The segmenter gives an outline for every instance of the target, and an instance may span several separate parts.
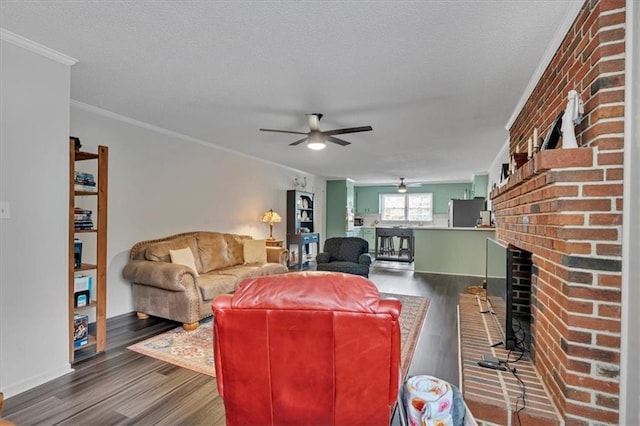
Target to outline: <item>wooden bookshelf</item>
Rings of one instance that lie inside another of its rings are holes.
[[[69,154],[69,231],[68,286],[69,356],[70,362],[74,363],[89,356],[104,352],[106,345],[106,324],[107,248],[108,175],[108,147],[99,145],[97,154],[75,150],[75,142],[70,139]],[[95,161],[96,177],[96,191],[75,190],[75,174],[79,162],[88,162]],[[74,347],[74,319],[76,314],[95,315],[95,332],[88,335],[88,343],[79,347]],[[89,273],[93,280],[90,303],[81,307],[75,307],[75,276],[83,272]],[[75,268],[74,256],[75,250],[74,240],[80,235],[95,235],[89,240],[83,240],[83,249],[88,242],[94,245],[95,257],[87,262],[82,262],[79,268]],[[90,229],[75,229],[75,208],[78,202],[92,205],[95,216],[91,216],[95,226]],[[87,352],[88,347],[93,350]]]

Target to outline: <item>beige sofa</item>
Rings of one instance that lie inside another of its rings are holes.
[[[276,274],[288,272],[287,263],[288,253],[286,249],[279,247],[266,247],[266,262],[245,263],[245,253],[248,260],[256,260],[256,248],[260,257],[261,244],[254,241],[245,245],[246,240],[253,240],[249,236],[214,232],[188,232],[159,239],[139,242],[132,247],[130,254],[130,261],[123,270],[123,277],[132,282],[134,308],[138,313],[138,318],[146,318],[151,315],[182,322],[185,329],[196,329],[200,320],[212,315],[211,303],[213,298],[221,294],[233,292],[240,281],[245,278]],[[170,250],[178,250],[188,248],[193,253],[197,274],[191,268],[175,263],[171,263]]]

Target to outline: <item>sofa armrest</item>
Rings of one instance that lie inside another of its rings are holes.
[[[172,291],[186,291],[185,283],[190,282],[197,283],[197,279],[192,269],[182,265],[165,262],[161,262],[141,260],[132,260],[127,264],[123,270],[123,277],[128,280],[135,283],[152,286]]]
[[[371,255],[368,253],[364,253],[360,255],[358,261],[359,264],[371,265],[372,261]]]
[[[319,263],[329,263],[330,259],[330,257],[329,253],[321,252],[322,253],[318,253],[316,257],[316,262]]]
[[[273,247],[269,246],[266,247],[267,251],[267,262],[272,263],[280,263],[286,267],[288,262],[289,252],[286,248],[280,247]]]

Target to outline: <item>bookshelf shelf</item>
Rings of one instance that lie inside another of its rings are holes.
[[[74,193],[77,196],[95,196],[100,195],[96,192],[86,191],[81,191],[75,190]]]

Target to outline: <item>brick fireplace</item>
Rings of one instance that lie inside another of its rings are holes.
[[[569,90],[577,90],[585,105],[584,119],[575,129],[580,148],[545,150],[536,154],[491,193],[498,241],[513,245],[530,257],[531,272],[522,274],[531,281],[532,353],[535,364],[563,417],[569,424],[617,423],[619,403],[622,209],[624,136],[623,131],[624,92],[625,4],[623,0],[588,0],[522,109],[510,128],[510,153],[527,152],[528,140],[536,127],[544,138],[556,116],[564,109]]]

